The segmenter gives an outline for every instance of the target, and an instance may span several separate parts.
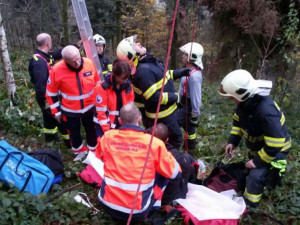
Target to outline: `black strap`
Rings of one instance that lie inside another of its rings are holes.
[[[78,85],[78,87],[80,95],[83,95],[82,87],[81,84],[79,74],[80,73],[76,72],[76,77]],[[84,103],[83,99],[80,99],[81,109],[84,109]]]

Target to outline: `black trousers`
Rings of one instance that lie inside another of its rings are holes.
[[[43,130],[45,138],[47,141],[56,140],[58,139],[57,130],[58,129],[63,136],[64,140],[69,140],[68,133],[63,123],[58,123],[58,122],[53,116],[49,107],[46,107],[46,103],[45,105],[46,100],[45,97],[40,97],[36,96],[36,98],[37,102],[41,109],[43,118]]]
[[[82,124],[86,133],[86,141],[88,146],[91,147],[95,147],[97,144],[97,140],[96,133],[93,120],[94,110],[94,108],[91,109],[85,113],[75,117],[69,116],[64,116],[65,122],[70,135],[70,140],[72,145],[72,149],[78,149],[83,143],[83,142],[80,129]]]
[[[246,201],[246,204],[252,207],[254,207],[258,206],[260,199],[261,199],[264,188],[266,185],[267,178],[269,170],[269,167],[265,167],[253,169],[250,169],[249,174],[246,178],[246,188],[244,193],[244,197]]]
[[[186,106],[185,104],[181,106],[183,107],[179,107],[177,111],[176,110],[176,115],[179,126],[185,130],[188,134],[188,149],[190,150],[194,150],[196,147],[196,126],[190,122],[191,118],[191,108],[190,104],[188,104],[188,108],[186,110]]]

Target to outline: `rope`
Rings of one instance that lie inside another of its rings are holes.
[[[186,90],[185,103],[186,111],[185,120],[186,124],[185,129],[185,136],[184,134],[185,142],[185,152],[188,153],[188,101],[187,88],[188,80],[186,83]],[[199,0],[197,0],[196,5],[196,7],[194,15],[193,24],[192,35],[192,39],[190,53],[189,55],[191,56],[194,39],[196,26],[197,17],[198,7]],[[189,79],[187,76],[186,79]],[[191,73],[188,75],[191,75],[192,71]]]
[[[148,148],[144,166],[142,171],[140,179],[132,207],[130,213],[127,223],[127,225],[130,225],[133,213],[136,203],[140,188],[143,178],[147,165],[148,160],[150,155],[150,151],[153,140],[155,130],[157,122],[158,116],[159,111],[162,98],[163,91],[165,84],[166,74],[168,66],[169,58],[171,50],[172,43],[175,25],[176,18],[179,2],[179,0],[177,0],[173,16],[173,19],[171,32],[168,49],[166,60],[166,62],[164,72],[164,76],[160,93],[160,95],[157,108],[156,115],[152,131],[150,142]]]

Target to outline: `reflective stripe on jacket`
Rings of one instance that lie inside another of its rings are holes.
[[[163,82],[164,74],[164,66],[162,62],[147,53],[146,57],[140,61],[139,61],[136,69],[136,73],[132,77],[132,82],[135,88],[135,92],[139,97],[139,98],[143,97],[143,101],[140,99],[134,100],[141,109],[141,103],[145,105],[146,116],[154,120],[155,116],[158,102]],[[158,118],[163,118],[168,116],[174,112],[177,107],[176,103],[178,99],[173,82],[173,73],[170,71],[168,71],[165,81],[164,91],[162,97],[159,115],[158,114]]]
[[[96,157],[100,158],[104,163],[104,178],[99,195],[99,200],[105,205],[115,210],[129,214],[132,207],[136,192],[147,154],[148,146],[150,142],[151,135],[144,132],[142,128],[131,125],[122,125],[119,130],[110,130],[102,136],[96,150]],[[134,210],[134,214],[145,212],[156,201],[155,206],[159,206],[163,191],[155,185],[156,172],[167,178],[174,179],[181,175],[181,168],[173,156],[167,150],[164,143],[160,140],[154,137],[150,154],[147,165],[138,195],[138,198]]]
[[[51,71],[48,81],[47,86],[46,93],[46,97],[51,109],[52,114],[57,115],[61,114],[60,110],[62,110],[64,114],[68,115],[79,115],[84,113],[91,109],[94,105],[94,86],[100,79],[96,69],[92,61],[86,58],[83,58],[83,62],[82,69],[78,72],[70,70],[66,64],[63,60],[56,64]],[[59,102],[59,94],[61,97],[61,102]]]
[[[109,59],[106,55],[102,54],[98,54],[99,59],[102,71],[102,74],[105,75],[111,72],[112,72],[112,65]]]
[[[116,90],[115,86],[112,80],[112,75],[110,75],[105,77],[105,80],[100,84],[95,87],[95,102],[97,117],[94,117],[94,122],[101,126],[103,132],[107,131],[111,128],[118,128],[119,124],[118,122],[119,112],[120,108],[125,105],[134,101],[134,96],[133,87],[129,80],[124,84],[121,85],[120,90]],[[118,104],[118,102],[121,103],[122,104]]]
[[[253,159],[254,163],[258,168],[267,165],[276,158],[280,159],[286,157],[286,156],[290,150],[291,144],[291,139],[285,125],[285,117],[276,103],[272,99],[267,96],[263,96],[255,95],[254,97],[244,102],[238,104],[236,111],[233,117],[233,125],[229,141],[229,142],[237,146],[243,136],[246,141],[246,145],[249,149],[258,153]]]

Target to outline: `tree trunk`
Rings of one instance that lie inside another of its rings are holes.
[[[122,39],[121,32],[121,16],[122,4],[121,6],[122,2],[120,0],[116,0],[115,5],[116,10],[115,13],[116,19],[116,23],[115,36],[116,40],[115,44],[117,45]],[[113,46],[114,48],[115,50],[117,46]]]
[[[11,65],[11,62],[9,57],[9,53],[7,47],[7,43],[5,31],[3,25],[3,23],[1,13],[0,14],[0,44],[1,58],[2,68],[5,79],[6,86],[7,88],[7,92],[8,96],[12,99],[15,97],[16,93],[16,88],[13,73]]]
[[[171,59],[170,68],[176,68],[177,62],[177,57],[178,41],[178,18],[177,16],[175,23],[173,38],[171,52]]]
[[[69,34],[68,23],[68,4],[69,0],[61,0],[61,13],[63,28],[63,35],[64,39],[63,43],[64,45],[68,45],[70,42]]]

